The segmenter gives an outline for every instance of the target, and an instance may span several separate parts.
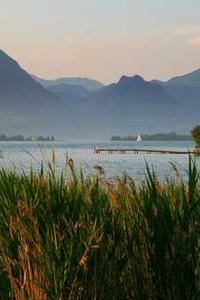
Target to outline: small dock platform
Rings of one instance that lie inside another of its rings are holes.
[[[148,149],[142,148],[144,149],[136,148],[101,148],[95,147],[94,149],[94,153],[95,155],[106,154],[183,154],[187,155],[192,154],[199,154],[200,156],[200,152],[198,151],[192,150],[194,151],[184,151],[166,150],[152,149]]]

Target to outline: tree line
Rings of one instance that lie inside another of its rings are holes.
[[[4,134],[1,134],[0,137],[0,141],[55,141],[55,140],[54,136],[49,136],[45,137],[40,135],[41,136],[33,137],[24,137],[24,136],[19,134],[19,135],[8,136]]]
[[[176,132],[173,132],[169,133],[161,133],[149,134],[145,134],[141,135],[142,139],[142,140],[147,141],[190,141],[192,140],[192,136],[188,134],[189,135],[183,134],[177,134]],[[111,141],[136,141],[137,139],[137,135],[132,135],[122,136],[116,135],[111,138]]]

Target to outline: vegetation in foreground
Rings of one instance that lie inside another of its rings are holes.
[[[195,164],[190,158],[187,183],[183,182],[178,175],[174,181],[168,181],[164,184],[160,183],[153,172],[147,166],[147,174],[146,183],[136,186],[133,180],[127,176],[112,183],[105,181],[101,167],[97,167],[98,174],[94,177],[84,178],[83,174],[76,176],[71,159],[68,164],[71,168],[72,175],[69,180],[64,170],[60,176],[56,176],[54,163],[49,166],[48,175],[42,166],[40,174],[32,173],[19,175],[11,171],[0,170],[0,299],[32,300],[97,299],[200,299],[200,193],[199,174]]]

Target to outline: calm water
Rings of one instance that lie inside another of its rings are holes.
[[[77,169],[82,168],[86,174],[94,173],[94,166],[99,165],[105,169],[106,176],[110,179],[116,176],[121,176],[125,172],[132,176],[137,180],[142,181],[145,177],[145,163],[147,163],[154,166],[155,171],[162,180],[166,178],[174,175],[173,169],[170,162],[174,163],[180,171],[181,175],[185,177],[187,173],[188,157],[187,155],[164,155],[160,154],[152,155],[143,154],[139,155],[111,155],[103,154],[99,156],[93,155],[93,149],[95,145],[102,147],[138,147],[154,149],[189,150],[187,149],[192,149],[193,145],[192,142],[145,142],[138,144],[135,142],[91,142],[43,142],[39,144],[35,142],[0,142],[0,149],[2,150],[4,158],[0,160],[0,165],[9,168],[15,167],[18,171],[23,169],[28,170],[32,164],[32,166],[36,172],[39,168],[39,163],[42,159],[46,160],[50,159],[52,153],[52,149],[54,149],[56,154],[57,168],[59,170],[65,166],[65,160],[66,154],[73,159],[76,165]],[[197,158],[197,163],[200,168],[200,158]]]

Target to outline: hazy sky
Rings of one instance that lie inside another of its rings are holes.
[[[42,77],[51,78],[62,76],[86,76],[97,79],[105,83],[117,80],[123,74],[132,75],[138,73],[147,79],[154,78],[166,79],[173,75],[184,73],[200,67],[200,0],[0,0],[0,47],[14,57],[26,70]]]

